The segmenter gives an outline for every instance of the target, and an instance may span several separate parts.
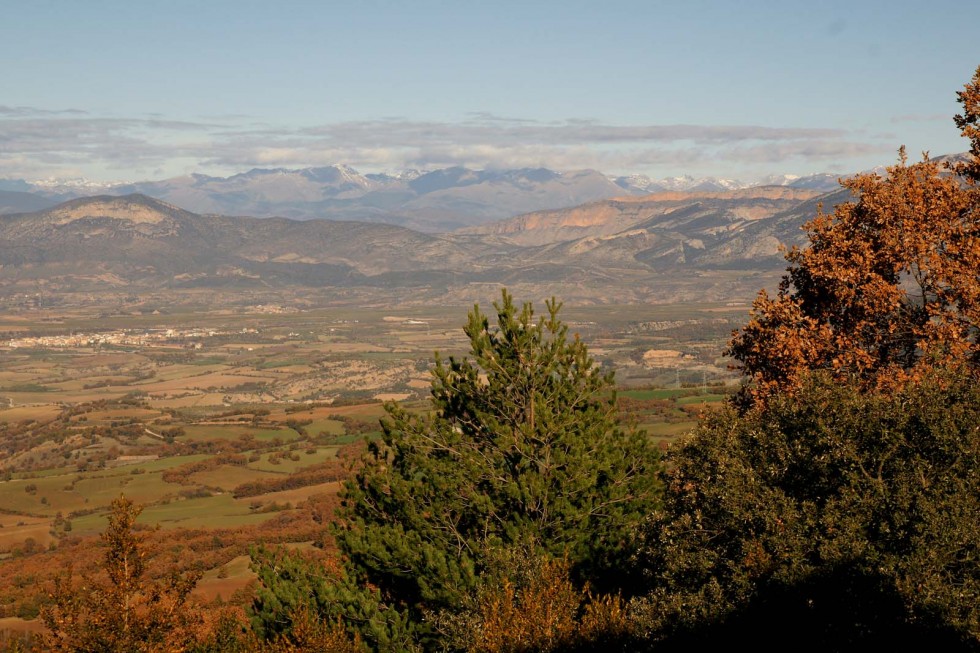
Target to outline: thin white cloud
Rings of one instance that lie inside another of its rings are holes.
[[[0,117],[10,116],[15,117],[30,117],[41,116],[64,115],[87,115],[86,111],[75,109],[68,109],[50,110],[33,107],[0,105]]]
[[[252,167],[301,167],[344,163],[367,170],[440,167],[458,165],[476,168],[547,167],[562,170],[592,168],[611,172],[670,166],[681,170],[727,163],[729,167],[806,160],[815,164],[894,150],[890,142],[884,149],[879,138],[832,129],[742,125],[714,126],[692,125],[611,125],[592,120],[574,119],[548,123],[487,113],[471,113],[461,122],[416,121],[399,118],[347,122],[294,129],[246,122],[244,116],[211,117],[201,122],[166,119],[159,115],[137,118],[94,117],[73,109],[58,111],[0,105],[0,177],[48,177],[69,170],[98,169],[116,171],[134,181],[133,175],[157,173],[177,165],[206,173],[239,171]]]
[[[757,163],[776,163],[795,158],[811,160],[820,160],[890,154],[896,149],[891,145],[860,142],[840,141],[802,140],[786,143],[769,143],[747,147],[739,146],[720,150],[720,157],[730,161],[741,161]]]

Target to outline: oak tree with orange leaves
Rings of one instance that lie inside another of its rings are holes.
[[[899,162],[883,175],[863,174],[841,182],[857,199],[837,206],[832,214],[821,212],[805,225],[810,243],[806,248],[793,247],[785,256],[790,264],[774,298],[762,291],[754,303],[749,323],[733,336],[727,353],[737,361],[751,382],[740,395],[744,405],[758,405],[777,392],[796,392],[810,370],[827,370],[835,379],[884,390],[921,377],[927,367],[965,365],[980,368],[980,173],[980,68],[957,97],[964,111],[954,121],[972,145],[966,162],[943,166],[924,155],[922,161],[910,165],[902,147]]]

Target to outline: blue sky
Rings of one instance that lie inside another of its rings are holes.
[[[612,174],[720,176],[752,181],[768,174],[846,173],[894,162],[897,148],[943,154],[967,149],[950,119],[959,109],[954,96],[980,64],[977,18],[967,3],[889,1],[757,2],[509,2],[401,2],[105,1],[3,0],[0,11],[0,178],[86,177],[97,180],[141,180],[198,172],[223,176],[256,167],[298,167],[346,163],[364,172],[463,165],[474,168],[543,166],[561,170],[593,168]]]

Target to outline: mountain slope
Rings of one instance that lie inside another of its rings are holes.
[[[362,175],[352,168],[340,165],[297,170],[279,169],[256,169],[226,178],[196,175],[112,187],[112,194],[139,193],[158,198],[196,212],[265,217],[278,216],[299,219],[320,218],[390,223],[435,232],[485,222],[544,208],[573,205],[622,193],[622,189],[603,175],[594,171],[561,173],[545,169],[489,170],[477,171],[459,167],[423,173],[411,172],[401,175]]]
[[[55,206],[58,202],[31,193],[22,191],[0,190],[0,215],[31,211],[40,211]]]
[[[683,233],[688,239],[733,230],[745,223],[765,218],[818,195],[816,191],[790,189],[781,187],[760,187],[726,192],[663,192],[636,198],[623,197],[591,203],[569,209],[560,209],[530,213],[507,220],[462,230],[457,233],[495,235],[519,245],[538,245],[575,240],[581,238],[608,236],[634,228]]]
[[[473,296],[474,288],[505,285],[543,296],[557,295],[572,301],[681,301],[686,298],[717,299],[752,296],[762,282],[784,269],[779,247],[800,242],[800,225],[816,214],[817,201],[828,209],[847,194],[819,195],[813,191],[779,187],[760,188],[704,193],[666,193],[588,203],[573,208],[533,213],[479,227],[442,234],[424,233],[397,226],[367,222],[199,215],[144,195],[102,196],[73,200],[45,211],[0,216],[0,297],[44,286],[46,292],[169,291],[211,288],[230,298],[235,291],[279,291],[301,288],[353,297],[382,291],[418,301],[460,301]]]
[[[227,177],[193,174],[161,180],[121,184],[95,184],[81,180],[26,182],[18,180],[0,180],[0,188],[13,191],[30,191],[53,202],[101,193],[117,196],[144,194],[197,213],[265,217],[283,217],[301,220],[318,218],[394,224],[432,233],[450,231],[536,211],[572,207],[599,200],[664,191],[705,193],[737,190],[748,185],[735,180],[683,177],[653,180],[642,175],[612,178],[593,170],[559,172],[543,168],[480,170],[457,167],[428,171],[410,170],[395,174],[362,174],[347,165],[337,165],[303,169],[257,168]],[[822,176],[799,178],[779,177],[773,183],[789,187],[813,183],[812,189],[820,190],[827,180]],[[13,205],[8,211],[41,210],[45,204]]]
[[[160,287],[192,283],[202,285],[227,283],[229,278],[249,279],[259,284],[324,283],[339,284],[368,283],[370,276],[426,269],[435,260],[442,268],[464,267],[475,258],[465,242],[421,233],[395,226],[318,220],[302,221],[198,215],[139,194],[122,197],[101,196],[70,201],[47,211],[0,217],[0,261],[8,278],[26,275],[36,278],[49,273],[121,284],[131,283]]]

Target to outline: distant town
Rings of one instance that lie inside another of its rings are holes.
[[[193,328],[181,329],[167,328],[165,329],[136,330],[130,329],[99,333],[73,333],[66,335],[59,335],[15,338],[8,340],[6,345],[11,348],[63,348],[110,345],[152,346],[172,344],[233,333],[259,333],[255,328],[243,328],[238,331],[220,331],[211,329]],[[193,344],[200,347],[200,341]]]

